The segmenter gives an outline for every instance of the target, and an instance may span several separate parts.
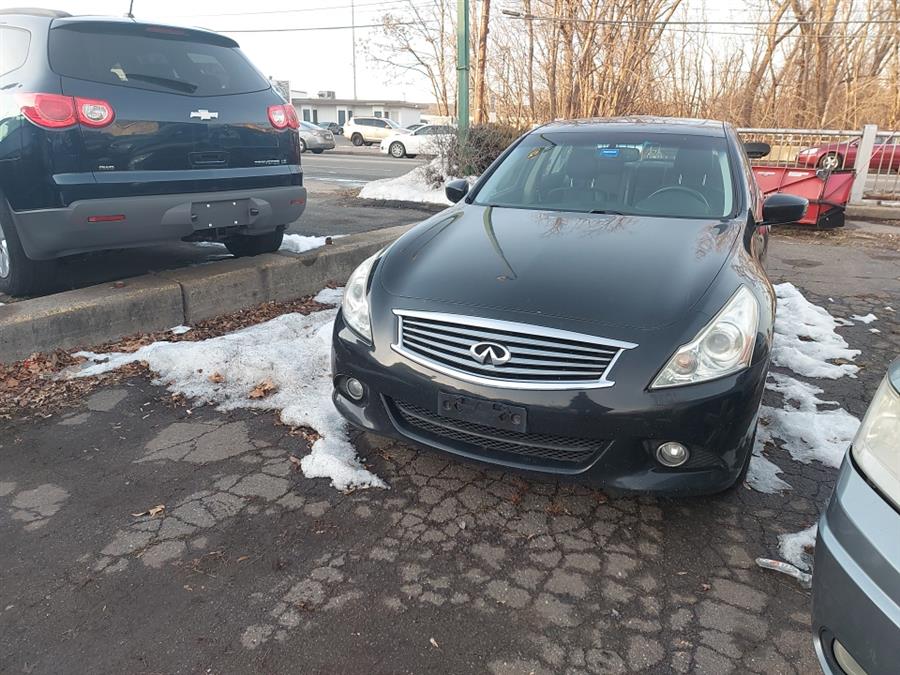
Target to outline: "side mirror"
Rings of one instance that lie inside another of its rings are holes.
[[[453,203],[457,203],[463,199],[467,194],[469,190],[469,184],[467,180],[463,179],[457,179],[447,183],[445,187],[445,193],[447,198]]]
[[[771,151],[771,147],[769,144],[761,142],[746,142],[743,144],[747,156],[752,159],[758,159],[763,158],[769,155]]]
[[[763,205],[763,225],[776,225],[797,222],[805,216],[809,203],[807,199],[794,195],[783,193],[774,193],[767,197]]]

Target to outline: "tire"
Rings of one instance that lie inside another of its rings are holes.
[[[12,296],[24,296],[39,292],[48,280],[51,263],[44,261],[35,261],[28,258],[23,248],[12,220],[11,214],[4,198],[0,194],[0,292]]]
[[[397,159],[401,159],[406,157],[406,151],[404,146],[400,141],[396,141],[390,144],[389,150],[389,154],[393,157]]]
[[[315,149],[311,151],[314,154],[321,154],[323,153],[323,149]]]
[[[844,159],[841,154],[834,152],[829,152],[822,157],[817,164],[817,167],[821,169],[834,170],[841,168],[843,165]]]
[[[229,252],[236,257],[244,257],[253,256],[265,253],[275,252],[279,249],[282,243],[284,234],[282,229],[262,235],[239,235],[226,239],[224,243]]]
[[[358,133],[354,133],[351,137],[351,142],[354,146],[359,147],[363,145],[364,143],[363,137]]]
[[[304,139],[300,137],[299,141],[299,145],[301,154],[306,152],[308,148],[306,143]]]

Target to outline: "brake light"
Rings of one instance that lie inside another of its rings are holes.
[[[71,97],[53,94],[35,93],[37,94],[19,94],[18,98],[21,112],[25,117],[38,126],[54,129],[74,126],[77,122],[74,99]]]
[[[22,114],[33,123],[44,128],[55,129],[68,128],[80,123],[92,127],[103,127],[113,122],[115,116],[113,108],[106,101],[44,93],[33,93],[29,94],[18,94],[17,98]]]
[[[293,106],[289,104],[269,106],[267,111],[270,122],[274,128],[281,130],[288,128],[295,129],[299,128],[299,119]]]

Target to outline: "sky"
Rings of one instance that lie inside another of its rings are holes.
[[[355,25],[360,26],[379,24],[386,13],[407,14],[410,1],[419,6],[427,6],[433,0],[269,0],[253,3],[246,0],[133,0],[136,19],[185,26],[198,26],[226,34],[238,41],[246,54],[264,74],[278,80],[289,80],[292,90],[305,92],[314,97],[318,91],[335,91],[338,98],[351,98],[353,94],[353,52],[351,2],[355,2]],[[402,82],[380,65],[367,62],[364,45],[379,35],[379,28],[361,27],[356,30],[356,91],[359,99],[390,99],[426,103],[435,100],[426,79],[408,75]],[[128,11],[129,0],[0,0],[0,8],[27,6],[59,9],[75,14],[123,15]],[[744,0],[683,0],[683,18],[694,20],[720,20],[746,18],[757,3]],[[492,21],[517,21],[501,15],[499,8],[522,9],[520,0],[501,0],[492,14]],[[732,27],[718,27],[710,39],[723,48]],[[270,32],[243,32],[260,29]]]
[[[253,3],[246,0],[134,0],[134,14],[137,19],[186,26],[198,26],[226,34],[238,41],[246,54],[263,73],[276,79],[290,80],[292,90],[307,91],[312,97],[320,90],[334,90],[338,97],[353,97],[352,38],[350,29],[259,33],[235,32],[231,30],[332,27],[351,25],[351,0],[269,0]],[[387,76],[382,66],[368,66],[363,49],[364,42],[372,38],[374,28],[358,28],[357,33],[357,93],[359,98],[380,98],[427,102],[433,99],[426,81],[402,82]],[[125,15],[130,0],[0,0],[0,8],[29,6],[63,10],[75,14]],[[401,9],[406,0],[356,0],[356,25],[379,23],[384,13]]]

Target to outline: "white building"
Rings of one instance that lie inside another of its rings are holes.
[[[420,122],[421,114],[429,108],[430,104],[378,99],[361,100],[357,99],[339,99],[334,96],[334,92],[321,92],[315,97],[306,96],[304,92],[292,91],[291,101],[300,119],[318,124],[332,122],[342,125],[353,116],[372,116],[392,119],[403,127]]]

